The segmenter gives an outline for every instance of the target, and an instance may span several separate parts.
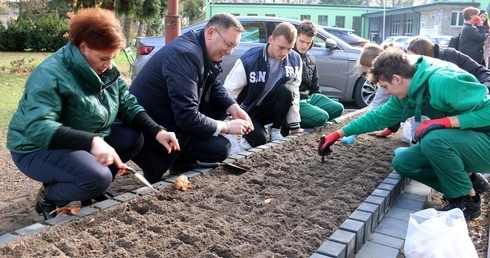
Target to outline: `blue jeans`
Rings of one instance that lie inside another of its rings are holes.
[[[110,186],[118,170],[113,164],[111,167],[106,167],[97,162],[92,154],[83,150],[72,150],[68,149],[48,150],[44,149],[27,154],[18,154],[11,152],[12,158],[15,164],[23,174],[34,180],[42,182],[45,187],[45,193],[48,198],[56,203],[58,207],[64,206],[72,201],[87,200],[104,193]],[[143,136],[139,131],[131,127],[118,122],[115,122],[111,127],[111,135],[107,136],[104,140],[115,149],[123,162],[126,162],[134,156],[140,150],[143,143]]]

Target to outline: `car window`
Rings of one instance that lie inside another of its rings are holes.
[[[244,31],[241,36],[241,42],[250,43],[266,43],[267,41],[267,31],[263,22],[249,21],[245,22],[242,22],[242,26],[244,27]]]

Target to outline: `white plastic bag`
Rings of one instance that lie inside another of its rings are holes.
[[[469,236],[466,221],[462,212],[460,209],[453,209],[449,211],[437,211],[433,208],[429,208],[415,213],[410,214],[410,216],[404,250],[406,258],[445,258],[449,257],[468,258],[477,258],[478,256],[475,248]]]
[[[412,129],[410,121],[405,121],[407,122],[402,122],[401,125],[402,131],[402,135],[401,140],[405,142],[410,143],[412,142]]]

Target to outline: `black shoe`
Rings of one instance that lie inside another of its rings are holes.
[[[186,163],[183,163],[179,164],[175,164],[171,165],[168,171],[168,175],[172,176],[181,174],[191,170],[195,168],[195,166],[194,164]]]
[[[98,196],[91,198],[93,199],[85,200],[81,201],[81,206],[89,206],[94,204],[95,203],[91,200],[95,200],[97,202],[101,202],[106,200],[111,199],[115,196],[107,192],[104,192],[104,193]]]
[[[55,203],[53,201],[49,200],[45,194],[45,190],[43,185],[39,190],[36,197],[35,209],[38,214],[42,214],[43,215],[45,220],[51,219],[56,217],[57,214],[51,212],[57,208]]]
[[[473,185],[473,189],[478,193],[480,194],[488,192],[490,188],[490,184],[488,181],[482,174],[478,173],[473,173],[470,177],[471,180]]]
[[[481,198],[479,194],[476,194],[476,198],[478,198],[478,201],[474,201],[473,197],[471,197],[467,195],[460,197],[448,200],[449,204],[441,209],[439,210],[442,211],[448,211],[455,208],[459,208],[463,213],[466,220],[470,219],[474,219],[480,216],[481,214]]]

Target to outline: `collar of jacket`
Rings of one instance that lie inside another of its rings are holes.
[[[67,63],[68,67],[80,78],[85,81],[88,87],[96,92],[100,92],[102,90],[111,86],[121,75],[116,66],[114,62],[112,62],[112,69],[108,69],[103,73],[99,75],[92,69],[78,47],[68,43],[63,49],[63,55],[64,59]]]

